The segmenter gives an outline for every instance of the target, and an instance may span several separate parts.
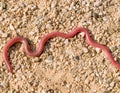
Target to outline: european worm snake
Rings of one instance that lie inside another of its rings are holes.
[[[73,30],[69,33],[68,34],[59,32],[53,32],[48,34],[43,37],[38,45],[38,48],[37,46],[36,51],[31,51],[30,47],[29,46],[28,41],[24,38],[20,36],[14,38],[8,41],[4,48],[3,53],[3,57],[10,73],[14,72],[13,71],[12,66],[11,66],[8,53],[11,46],[12,46],[16,43],[21,42],[23,44],[26,54],[28,54],[30,56],[35,56],[33,57],[37,56],[40,56],[43,51],[45,45],[48,40],[55,37],[59,37],[66,38],[66,39],[71,38],[77,34],[81,32],[84,32],[85,34],[85,38],[87,43],[92,46],[95,47],[102,49],[102,52],[103,50],[106,54],[108,58],[114,66],[118,68],[119,70],[120,68],[120,64],[116,61],[115,60],[109,49],[109,48],[104,45],[98,43],[93,40],[90,36],[90,34],[88,30],[84,28],[80,27],[77,27],[77,28]]]

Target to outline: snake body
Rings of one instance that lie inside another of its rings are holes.
[[[95,47],[102,49],[106,54],[108,58],[114,66],[118,68],[119,70],[120,68],[120,64],[116,61],[115,60],[109,49],[109,48],[104,45],[98,43],[93,40],[90,36],[90,34],[88,30],[84,28],[80,27],[78,27],[76,28],[69,33],[68,34],[59,32],[53,32],[48,34],[43,37],[38,45],[38,46],[35,51],[31,51],[30,47],[29,46],[28,41],[24,38],[20,36],[18,36],[9,40],[6,44],[3,51],[3,57],[10,73],[14,72],[13,71],[12,66],[11,66],[8,54],[10,47],[14,45],[16,43],[21,42],[23,44],[26,54],[28,54],[30,56],[35,56],[33,57],[37,56],[40,56],[43,51],[45,45],[48,40],[55,37],[59,37],[66,38],[66,39],[71,38],[77,34],[81,32],[84,32],[85,34],[85,38],[87,43],[92,46]]]

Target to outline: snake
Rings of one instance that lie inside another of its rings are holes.
[[[12,68],[9,56],[9,50],[14,44],[18,43],[22,43],[24,47],[24,49],[27,55],[35,57],[39,56],[43,53],[44,47],[46,43],[49,39],[51,39],[55,37],[59,37],[64,38],[66,39],[71,38],[78,34],[78,33],[83,32],[84,34],[84,38],[85,38],[87,43],[92,46],[98,48],[99,48],[103,51],[104,51],[112,65],[113,65],[119,69],[120,69],[120,65],[114,58],[109,48],[106,46],[102,44],[96,42],[91,36],[88,29],[81,27],[76,27],[76,28],[71,31],[72,32],[67,33],[57,32],[59,31],[49,33],[47,34],[43,37],[41,39],[35,51],[33,51],[31,50],[28,42],[26,38],[24,38],[21,36],[17,36],[9,40],[5,45],[3,49],[3,58],[8,69],[10,73],[13,73],[13,68]]]

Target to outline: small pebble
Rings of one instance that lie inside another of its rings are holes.
[[[46,93],[45,90],[42,90],[41,93]]]
[[[65,49],[66,54],[71,55],[72,55],[74,54],[73,50],[68,48],[69,49]]]
[[[68,45],[69,41],[68,39],[65,39],[64,43],[67,45]]]
[[[4,2],[0,2],[0,10],[6,9],[7,7],[6,3]]]
[[[99,53],[101,52],[101,49],[99,48],[95,48],[96,52]]]
[[[99,6],[102,4],[101,0],[96,0],[96,3],[95,1],[94,6],[98,7]]]
[[[0,30],[0,33],[1,37],[7,37],[8,35],[8,34],[3,32],[3,31]]]
[[[77,56],[75,57],[78,62],[79,60],[79,56]]]
[[[8,34],[6,33],[2,33],[2,37],[4,38],[8,36]]]
[[[107,21],[109,19],[106,17],[101,18],[104,20],[102,21]]]
[[[83,47],[83,51],[84,53],[88,53],[88,49],[85,47]]]
[[[13,25],[11,23],[9,26],[10,30],[15,30]]]
[[[17,32],[20,33],[22,31],[19,29],[17,29]]]
[[[115,83],[116,82],[112,82],[111,84],[110,82],[110,86],[113,87],[114,87]]]
[[[82,32],[80,34],[82,38],[86,35],[84,34],[86,33]]]
[[[100,18],[99,17],[99,14],[95,13],[93,13],[92,16],[93,17],[96,19]]]
[[[51,4],[51,8],[54,8],[57,4],[57,0],[53,0]]]
[[[59,59],[60,57],[60,61],[63,61],[64,57],[64,55],[60,55]]]
[[[51,55],[49,55],[45,60],[46,63],[50,63],[53,62],[53,56]]]
[[[33,59],[34,62],[39,62],[39,57],[36,57],[34,58]]]
[[[54,90],[52,89],[50,89],[45,92],[47,93],[54,93]]]
[[[49,23],[47,24],[46,25],[46,29],[52,29],[52,25]]]
[[[30,35],[34,35],[36,33],[34,31],[30,31],[29,33]]]
[[[37,6],[32,4],[27,6],[29,7],[27,8],[30,8],[32,10],[36,10],[37,8]]]
[[[64,81],[60,84],[63,86],[64,86],[68,83],[65,81]]]

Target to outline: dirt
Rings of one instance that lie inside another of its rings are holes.
[[[44,52],[38,57],[31,57],[27,56],[25,52],[22,44],[18,43],[11,47],[10,52],[10,59],[13,69],[13,74],[9,73],[7,68],[3,59],[3,49],[7,41],[17,36],[22,36],[28,39],[32,50],[35,50],[42,37],[48,33],[56,31],[68,33],[73,29],[77,27],[83,27],[89,29],[91,35],[96,41],[109,47],[113,55],[118,62],[120,62],[120,47],[119,49],[120,43],[120,0],[0,0],[0,61],[0,93],[119,93],[120,89],[120,70],[114,67],[108,59],[104,52],[97,48],[94,48],[86,43],[84,39],[84,33],[81,33],[75,36],[74,38],[66,39],[58,37],[49,40],[45,46]]]

